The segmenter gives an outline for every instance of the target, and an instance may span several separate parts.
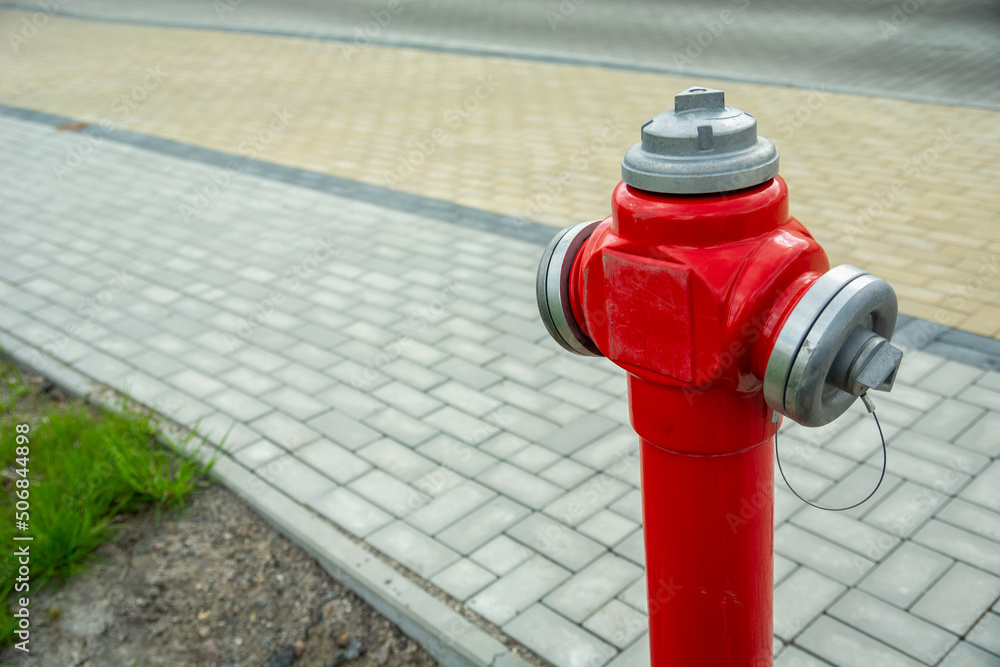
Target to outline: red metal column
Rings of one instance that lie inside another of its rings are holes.
[[[771,412],[755,397],[742,397],[717,390],[694,395],[679,388],[655,387],[633,376],[629,377],[634,419],[647,400],[660,404],[655,413],[638,419],[637,431],[655,431],[655,441],[641,438],[643,510],[652,663],[658,667],[766,667],[772,665],[773,509],[774,494],[772,440],[773,429],[762,414]],[[647,429],[644,420],[659,419],[661,428]],[[746,420],[755,422],[755,436],[748,439]],[[733,429],[743,420],[743,434]],[[729,412],[718,411],[728,405]]]

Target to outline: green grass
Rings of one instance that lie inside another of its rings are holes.
[[[30,544],[31,599],[37,598],[38,590],[50,582],[72,576],[88,564],[96,548],[113,536],[118,515],[151,507],[158,509],[184,507],[186,497],[202,484],[218,453],[204,464],[184,453],[193,435],[175,447],[161,447],[155,442],[156,428],[149,418],[124,403],[121,411],[102,412],[79,401],[58,403],[24,382],[16,370],[0,360],[0,472],[0,550],[12,552],[14,544]],[[15,530],[15,498],[18,462],[17,424],[29,425],[28,475],[30,496],[30,529],[25,533]],[[0,646],[11,643],[14,625],[7,602],[12,598],[17,566],[6,556],[0,571]],[[34,541],[14,543],[14,534],[31,535]]]

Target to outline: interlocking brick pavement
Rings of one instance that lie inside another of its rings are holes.
[[[567,359],[530,314],[539,245],[244,173],[235,175],[211,202],[227,219],[186,226],[176,216],[176,201],[219,168],[109,141],[59,180],[49,167],[82,139],[42,124],[0,117],[1,176],[8,185],[0,227],[0,348],[84,390],[89,380],[110,384],[184,425],[202,424],[216,442],[236,420],[220,469],[263,497],[261,508],[289,504],[379,550],[555,665],[648,665],[636,448],[627,430],[624,377],[604,359]],[[846,515],[827,515],[802,505],[779,480],[776,492],[776,664],[992,664],[1000,660],[992,635],[1000,603],[1000,501],[995,494],[1000,446],[995,436],[1000,375],[911,349],[894,392],[878,398],[890,447],[890,474],[873,501]],[[786,473],[805,493],[827,504],[857,495],[877,477],[881,462],[873,425],[858,412],[821,430],[782,426]],[[454,259],[483,247],[496,261],[440,261],[441,247]],[[445,294],[474,295],[479,311]],[[567,391],[567,381],[590,388],[576,396]],[[415,276],[434,286],[411,293]]]
[[[124,129],[336,176],[558,226],[606,215],[623,151],[637,140],[640,123],[672,104],[672,95],[695,82],[725,88],[729,102],[756,114],[762,134],[774,140],[782,154],[782,174],[790,184],[792,210],[821,241],[835,263],[850,262],[892,281],[905,314],[986,336],[1000,337],[1000,245],[992,226],[1000,210],[996,184],[1000,159],[1000,128],[996,111],[832,92],[502,58],[369,46],[347,63],[339,43],[231,32],[158,28],[52,17],[16,54],[0,50],[5,79],[0,84],[0,103],[67,115],[113,131]],[[218,186],[209,177],[180,194],[175,218],[196,223],[226,221],[232,212],[205,196]],[[334,322],[346,316],[383,328],[389,324],[374,303],[359,303],[336,288],[349,276],[326,276],[331,297],[344,305]],[[53,170],[88,163],[91,143],[85,140],[54,160]],[[517,335],[524,313],[505,314],[479,323]],[[483,244],[470,240],[460,260],[471,269],[489,262]],[[320,322],[310,322],[314,346],[332,343]],[[496,274],[493,288],[516,298],[509,275]],[[3,9],[4,25],[17,25],[28,13]],[[280,211],[280,203],[260,194],[260,207]],[[439,254],[412,268],[432,271]],[[409,358],[397,361],[397,375],[407,376]],[[382,289],[379,303],[405,298]],[[475,310],[476,289],[463,298]],[[438,376],[424,369],[425,387]],[[380,261],[393,262],[387,246]],[[286,327],[297,320],[289,311]],[[418,283],[407,294],[426,288]]]

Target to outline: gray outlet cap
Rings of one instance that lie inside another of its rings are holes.
[[[700,87],[692,87],[676,95],[674,108],[657,115],[642,126],[641,140],[627,151],[622,161],[622,178],[625,183],[639,189],[664,194],[701,194],[726,192],[754,186],[772,179],[778,172],[778,151],[770,141],[757,135],[755,117],[740,110],[725,105],[724,91]]]

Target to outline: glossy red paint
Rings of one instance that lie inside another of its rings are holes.
[[[762,393],[763,372],[777,332],[805,290],[830,267],[825,253],[804,227],[789,215],[787,186],[779,176],[760,185],[735,192],[710,195],[666,195],[643,192],[620,182],[614,193],[612,212],[579,251],[571,274],[570,297],[574,315],[603,354],[627,371],[631,420],[642,441],[642,479],[652,658],[655,667],[772,665],[773,535],[773,456],[770,448],[776,428]]]

